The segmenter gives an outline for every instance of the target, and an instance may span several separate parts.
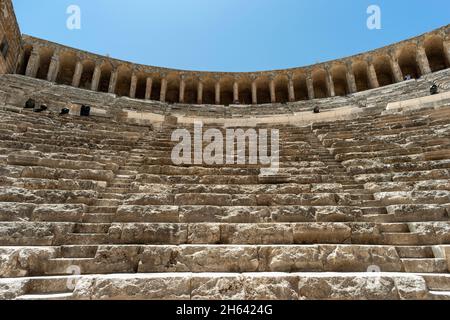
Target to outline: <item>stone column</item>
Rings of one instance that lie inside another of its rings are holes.
[[[417,63],[419,66],[421,73],[421,75],[425,75],[431,73],[431,70],[424,46],[420,43],[419,42],[417,49],[417,53],[416,57]]]
[[[269,85],[270,95],[271,103],[276,103],[276,94],[275,81],[273,76],[271,76],[270,79]]]
[[[405,79],[403,79],[403,74],[401,69],[397,58],[395,54],[395,52],[391,52],[390,55],[390,61],[392,72],[394,76],[395,82],[401,82]]]
[[[109,86],[108,93],[110,93],[114,94],[116,89],[117,82],[118,76],[118,70],[114,69],[113,71],[112,69],[111,76]]]
[[[233,84],[233,103],[236,103],[234,102],[239,101],[239,84],[237,79],[236,78]]]
[[[98,91],[98,88],[101,75],[101,68],[100,64],[97,63],[95,66],[95,67],[92,78],[91,89],[93,91]]]
[[[59,55],[55,53],[52,57],[51,60],[47,76],[47,81],[51,82],[55,82],[59,71],[60,63]]]
[[[288,96],[289,102],[295,102],[295,90],[293,76],[292,74],[289,74],[287,75],[288,79]]]
[[[26,70],[26,76],[35,78],[37,75],[38,70],[40,63],[40,56],[38,50],[35,48],[34,48],[31,53]]]
[[[203,105],[203,82],[201,78],[200,78],[198,83],[197,92],[197,104],[201,105],[202,103]]]
[[[357,92],[357,88],[356,81],[353,70],[353,66],[351,61],[348,61],[346,64],[346,76],[348,89],[350,93],[355,93]]]
[[[252,90],[252,104],[256,105],[258,103],[257,92],[257,88],[258,90],[257,86],[256,79],[255,77],[252,82],[251,88]]]
[[[446,57],[448,65],[450,65],[450,40],[446,40],[448,41],[444,41],[443,44],[444,49],[444,53]]]
[[[133,72],[131,77],[130,92],[129,94],[130,98],[135,98],[136,96],[137,84],[138,80],[137,75]]]
[[[145,101],[146,100],[150,100],[151,98],[152,93],[153,79],[151,77],[147,77],[146,82]]]
[[[180,78],[179,96],[179,103],[184,103],[185,97],[185,90],[186,86],[185,79],[185,75],[181,75]]]
[[[164,102],[166,101],[167,87],[167,80],[165,76],[165,74],[162,78],[161,83],[160,102]]]
[[[331,70],[328,66],[326,69],[326,78],[328,93],[330,97],[334,97],[335,95],[335,90],[334,83],[332,75]]]
[[[375,68],[372,62],[372,60],[368,60],[368,65],[367,63],[368,69],[367,73],[368,75],[369,81],[371,89],[378,88],[379,86],[379,84]]]
[[[217,81],[215,85],[215,103],[216,105],[220,105],[221,103],[221,86],[220,81],[218,78]]]
[[[83,70],[83,66],[82,62],[78,61],[77,62],[73,78],[72,85],[74,87],[79,87]]]
[[[315,95],[313,81],[311,72],[308,72],[306,75],[306,83],[308,92],[308,96],[309,100],[311,100],[315,99]]]

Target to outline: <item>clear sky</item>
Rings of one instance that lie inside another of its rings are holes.
[[[22,33],[31,35],[99,54],[108,54],[112,57],[143,64],[199,71],[254,71],[302,66],[355,54],[373,49],[418,35],[450,23],[450,0],[203,0],[13,0]],[[366,22],[369,16],[366,11],[370,5],[378,5],[381,9],[382,30],[368,30]],[[69,16],[66,12],[68,5],[78,5],[81,10],[81,30],[70,30],[65,26]]]

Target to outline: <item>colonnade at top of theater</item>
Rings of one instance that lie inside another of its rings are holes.
[[[213,104],[228,105],[237,103],[248,104],[282,103],[346,95],[403,81],[407,77],[418,78],[423,75],[450,67],[450,40],[447,27],[443,32],[430,34],[371,52],[348,58],[296,69],[253,73],[218,73],[182,71],[136,65],[129,63],[95,55],[53,44],[27,36],[24,41],[24,49],[19,60],[17,73],[65,85],[140,99],[152,100],[170,103],[203,104]]]

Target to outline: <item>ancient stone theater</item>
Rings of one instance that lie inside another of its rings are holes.
[[[298,300],[313,299],[450,299],[450,25],[396,44],[342,59],[293,69],[244,73],[195,72],[140,65],[82,51],[21,34],[10,0],[1,0],[0,19],[0,298],[26,300],[69,299],[250,299]],[[204,162],[196,153],[208,150],[207,134],[185,155],[186,162],[174,163],[174,132],[194,132],[199,124],[202,132],[210,131],[215,137],[239,130],[247,132],[241,140],[222,142],[236,151],[228,160],[251,149],[250,137],[259,132],[277,132],[278,142],[270,141],[266,149],[277,158],[278,171],[267,173],[267,163],[246,161]]]

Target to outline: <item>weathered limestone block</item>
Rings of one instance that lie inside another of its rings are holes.
[[[36,207],[32,215],[32,221],[41,221],[64,222],[81,222],[83,216],[87,211],[87,206],[82,204],[44,204]]]
[[[193,275],[191,281],[192,291],[191,296],[193,300],[201,300],[205,299],[212,300],[277,300],[297,300],[298,296],[297,292],[298,278],[290,275],[273,273],[269,276],[263,274],[251,273],[242,275],[232,274],[218,274],[214,276]]]
[[[8,247],[0,248],[0,278],[22,277],[31,276],[35,274],[39,274],[43,272],[44,262],[51,258],[55,258],[57,254],[55,248],[47,247]]]
[[[52,224],[44,223],[38,223],[16,222],[11,223],[0,223],[0,245],[9,246],[20,246],[45,245],[49,246],[53,244],[54,239],[56,236],[55,231]]]
[[[445,207],[440,205],[430,204],[421,205],[417,204],[404,204],[402,205],[392,205],[386,207],[388,214],[393,216],[396,221],[403,222],[415,222],[419,220],[429,221],[432,220],[441,220],[447,216],[447,212]]]
[[[0,205],[0,221],[27,221],[31,219],[32,213],[36,206],[35,204],[7,202],[2,202]]]
[[[270,217],[270,212],[269,208],[261,207],[253,207],[229,206],[225,207],[207,206],[179,206],[180,217],[180,221],[188,223],[216,222],[239,223],[258,223],[263,222]]]
[[[350,240],[351,234],[351,228],[347,225],[343,223],[301,223],[297,224],[293,224],[294,242],[298,244],[307,244],[330,243],[346,243]]]
[[[382,236],[380,229],[380,225],[373,223],[350,223],[351,231],[351,243],[364,244],[375,244],[380,243]]]
[[[416,171],[396,173],[392,176],[392,180],[395,182],[400,181],[408,181],[431,180],[438,180],[448,178],[450,175],[450,170],[442,169],[434,169],[436,170],[420,171]]]
[[[48,203],[65,203],[80,204],[93,205],[98,197],[98,192],[91,190],[82,190],[68,191],[46,190],[37,190],[33,192],[37,196],[43,199]]]
[[[226,205],[235,206],[256,206],[257,204],[257,195],[247,194],[233,194],[230,202],[225,201]]]
[[[0,279],[0,300],[11,300],[15,299],[19,296],[24,295],[26,292],[26,285],[28,281],[27,279]]]
[[[126,205],[138,205],[142,206],[151,205],[170,205],[174,203],[174,197],[173,195],[161,194],[147,194],[143,193],[141,194],[131,194],[123,203]]]
[[[3,165],[1,166],[0,167],[0,176],[7,177],[15,178],[19,178],[23,169],[22,167],[16,166]]]
[[[393,174],[386,173],[384,174],[379,173],[381,174],[365,174],[355,175],[354,178],[357,183],[361,183],[380,182],[391,182]]]
[[[130,223],[124,224],[118,224],[114,223],[109,230],[110,235],[115,238],[115,235],[120,233],[120,238],[118,239],[121,243],[128,244],[183,244],[187,243],[188,229],[187,225],[183,224],[143,223],[138,223],[134,224]]]
[[[115,222],[139,222],[168,223],[175,223],[179,222],[178,206],[144,206],[128,205],[118,206],[117,213],[115,218]]]
[[[389,171],[389,165],[383,163],[378,160],[370,159],[352,159],[354,160],[349,160],[342,162],[343,166],[346,167],[348,172],[352,174],[366,174],[381,173]]]
[[[141,248],[138,246],[99,246],[95,256],[93,265],[91,270],[83,270],[83,272],[90,273],[98,273],[99,271],[103,273],[134,273],[137,269],[140,258],[140,254]]]
[[[380,182],[378,183],[372,182],[364,184],[364,189],[367,190],[374,192],[385,192],[406,191],[412,191],[413,189],[413,185],[412,183],[402,182]]]
[[[91,190],[104,191],[107,185],[104,181],[75,180],[67,179],[54,180],[43,179],[24,178],[15,180],[14,185],[15,187],[24,188],[31,190],[37,190],[41,189],[52,190]]]
[[[42,203],[44,200],[40,197],[36,195],[32,192],[26,189],[21,188],[9,187],[0,187],[0,201],[5,202],[23,202],[38,203]]]
[[[259,249],[260,263],[258,271],[263,272],[320,272],[324,270],[319,246],[261,246]]]
[[[348,275],[342,275],[337,273],[332,275],[326,275],[314,277],[303,277],[300,273],[299,286],[299,299],[310,299],[314,300],[318,299],[333,300],[396,300],[400,298],[394,281],[391,277],[376,273],[360,275],[356,274]]]
[[[115,176],[113,171],[107,170],[92,170],[88,169],[76,170],[60,169],[56,169],[41,167],[24,167],[20,177],[27,178],[37,178],[50,179],[57,180],[62,178],[67,179],[76,179],[87,180],[104,181],[109,182],[113,180]]]
[[[350,245],[328,246],[322,245],[321,247],[324,258],[324,267],[326,271],[341,272],[366,272],[370,266],[377,266],[384,272],[398,272],[402,271],[402,264],[395,248],[393,247],[365,246]]]
[[[170,246],[146,246],[141,256],[141,260],[138,271],[147,273],[158,272],[250,272],[257,271],[258,267],[258,253],[256,247],[244,246],[219,246],[215,247],[203,246],[182,246],[178,247]]]
[[[188,300],[190,297],[190,277],[185,274],[160,274],[144,275],[127,274],[123,275],[85,276],[77,281],[74,293],[74,298],[84,300],[127,300],[131,299],[154,300]]]
[[[291,225],[287,224],[252,224],[248,225],[242,224],[225,224],[221,226],[221,243],[228,244],[293,244],[293,229]]]
[[[361,210],[357,208],[352,207],[329,206],[325,207],[318,207],[316,210],[316,222],[349,222],[358,220],[363,214]]]
[[[317,193],[315,194],[311,193],[309,194],[292,194],[270,195],[257,195],[257,201],[258,205],[263,206],[278,206],[282,205],[286,206],[291,205],[305,205],[316,206],[335,205],[336,201],[335,194],[325,193]]]
[[[311,222],[315,221],[316,211],[316,207],[306,206],[282,206],[278,207],[270,207],[271,217],[272,222]]]
[[[212,205],[223,206],[232,205],[231,201],[233,196],[225,194],[176,194],[173,202],[177,205]]]
[[[414,191],[410,192],[404,191],[390,192],[386,192],[374,193],[375,200],[381,201],[384,205],[395,204],[402,204],[419,203],[417,204],[432,203],[441,204],[450,203],[450,191],[438,190],[434,191]]]
[[[399,298],[402,300],[423,300],[429,298],[429,294],[426,282],[424,278],[420,276],[412,275],[407,275],[401,276],[394,277],[395,286],[396,286]]]
[[[431,243],[440,244],[445,244],[450,243],[450,222],[419,222],[417,223],[410,223],[409,225],[410,231]]]
[[[311,192],[314,193],[339,193],[343,191],[343,187],[342,184],[333,183],[330,183],[326,184],[312,184],[311,188]]]
[[[131,184],[131,191],[135,193],[139,193],[156,194],[158,193],[163,194],[169,194],[173,193],[174,186],[167,185],[161,184],[142,184],[138,182],[134,182],[132,183]]]
[[[220,224],[213,224],[210,223],[206,224],[188,224],[188,235],[187,244],[215,244],[220,243],[221,239],[221,230]]]

